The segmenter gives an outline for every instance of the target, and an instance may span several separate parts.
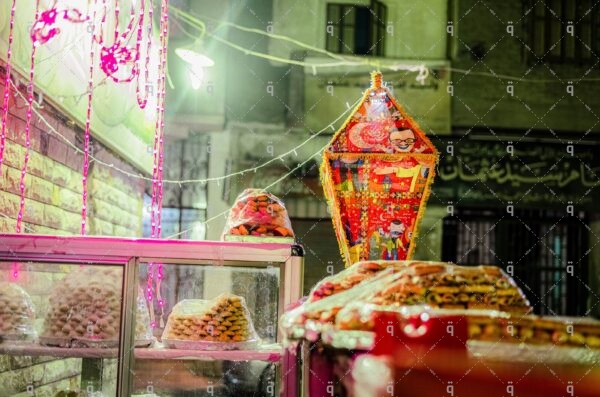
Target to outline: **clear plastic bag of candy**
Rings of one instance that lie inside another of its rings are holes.
[[[28,293],[17,284],[9,282],[0,282],[0,341],[28,340],[35,339],[36,335],[34,326],[35,316],[35,312],[32,301]]]
[[[254,348],[260,341],[259,337],[254,328],[251,316],[247,308],[244,298],[233,294],[222,294],[211,300],[197,300],[193,299],[183,300],[176,304],[169,316],[162,337],[163,343],[170,348],[196,350],[226,350]]]
[[[293,240],[294,235],[288,213],[282,201],[275,196],[260,189],[245,189],[237,198],[229,214],[223,234],[223,239],[228,240],[233,240],[246,239],[249,237],[284,237]]]

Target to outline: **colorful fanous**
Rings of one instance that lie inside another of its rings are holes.
[[[361,260],[399,260],[410,259],[414,250],[414,241],[430,190],[438,157],[438,151],[416,123],[406,113],[387,88],[381,85],[381,73],[373,72],[371,85],[350,117],[335,134],[324,153],[321,174],[325,195],[332,209],[332,217],[341,251],[347,266]]]

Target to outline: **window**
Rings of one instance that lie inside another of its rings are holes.
[[[331,52],[345,54],[383,56],[384,50],[386,27],[385,22],[387,15],[387,7],[382,3],[378,1],[371,1],[370,6],[361,6],[353,4],[327,4],[326,49]]]
[[[506,216],[506,209],[455,208],[454,214],[443,219],[442,260],[458,263],[465,266],[487,264],[499,266],[512,276],[529,300],[537,314],[551,315],[584,315],[587,309],[588,287],[588,257],[587,253],[589,246],[588,218],[583,212],[571,217],[564,217],[562,213],[550,210],[515,209],[514,216]],[[567,265],[572,263],[573,273],[578,277],[570,277]]]
[[[205,223],[207,216],[207,185],[198,183],[180,185],[166,182],[163,186],[163,202],[161,219],[162,237],[172,236],[181,239],[204,240],[206,236],[206,227]],[[209,135],[203,134],[196,134],[195,136],[182,140],[166,142],[164,148],[164,172],[163,179],[168,180],[193,180],[204,179],[208,178],[209,153],[206,148],[210,145]],[[143,227],[143,234],[146,238],[151,236],[151,196],[147,193],[144,198]]]
[[[596,62],[599,46],[599,28],[600,7],[595,0],[529,0],[528,7],[525,11],[528,17],[529,29],[529,46],[535,57],[531,53],[525,52],[532,62],[536,62],[540,58],[545,62],[580,63],[579,64]]]

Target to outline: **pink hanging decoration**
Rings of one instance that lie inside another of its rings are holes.
[[[101,46],[100,57],[101,70],[116,83],[127,83],[136,79],[136,91],[139,107],[144,108],[147,102],[147,92],[142,98],[140,95],[140,83],[139,79],[140,71],[140,66],[141,48],[143,40],[143,30],[146,7],[145,0],[141,1],[138,21],[137,26],[137,34],[135,47],[129,47],[127,44],[130,35],[134,29],[135,11],[132,6],[130,20],[124,32],[120,34],[118,24],[120,9],[118,0],[115,5],[115,19],[116,23],[114,35],[114,41],[112,45],[104,45],[103,38],[103,34],[101,34],[98,42]],[[152,29],[152,6],[148,10],[149,15],[146,59],[145,68],[146,84],[148,80],[148,68],[150,56]],[[104,10],[103,23],[106,19],[106,1],[104,1]]]
[[[20,206],[17,218],[16,227],[16,233],[21,233],[22,231],[21,227],[25,206],[25,180],[30,154],[30,149],[31,145],[30,138],[31,121],[33,112],[34,83],[35,61],[35,54],[38,43],[34,41],[32,43],[32,50],[30,64],[29,82],[27,91],[28,93],[27,100],[28,108],[27,106],[25,133],[26,148],[24,162],[21,171],[20,182],[19,186],[20,190]],[[13,262],[12,269],[12,275],[14,280],[18,280],[20,271],[20,262]],[[36,0],[36,20],[39,20],[39,0]]]
[[[33,106],[34,88],[35,55],[37,46],[40,44],[34,40],[32,43],[32,50],[30,64],[29,82],[27,91],[28,93],[27,102],[28,106],[26,116],[25,136],[26,144],[26,149],[23,167],[21,168],[20,186],[19,184],[21,194],[20,201],[20,209],[17,218],[16,229],[16,233],[21,233],[22,220],[25,206],[25,179],[28,163],[30,156],[30,132]],[[39,20],[39,0],[36,0],[36,20]]]
[[[164,140],[164,103],[166,91],[166,69],[168,34],[168,0],[162,0],[161,5],[160,37],[159,62],[159,71],[157,95],[157,118],[155,128],[153,179],[151,223],[151,236],[160,238],[161,234],[161,215],[163,192],[163,186],[162,182],[163,174],[163,164],[164,156],[163,152]],[[163,326],[164,318],[164,301],[161,295],[161,282],[164,275],[162,262],[158,264],[158,268],[156,276],[154,276],[154,264],[150,262],[147,292],[150,299],[152,299],[153,282],[156,277],[156,290],[157,298],[161,312],[160,325]],[[154,321],[153,326],[157,325]]]
[[[30,34],[34,45],[40,45],[48,42],[61,32],[61,29],[57,26],[60,22],[67,21],[73,23],[82,23],[88,21],[90,18],[82,14],[82,12],[75,8],[69,8],[61,10],[56,10],[54,3],[53,7],[36,16],[36,20],[32,27]]]
[[[121,65],[132,64],[135,60],[134,55],[130,49],[126,47],[121,47],[121,43],[116,43],[109,47],[102,47],[100,52],[101,68],[107,76],[111,77],[116,82],[130,82],[135,76],[135,67],[132,71],[128,78],[122,79],[115,76],[119,71]]]
[[[101,41],[100,60],[101,68],[106,75],[112,79],[115,83],[129,82],[133,81],[139,71],[136,66],[139,59],[139,54],[137,48],[129,48],[126,44],[134,27],[135,12],[132,7],[130,20],[124,32],[120,35],[118,24],[120,11],[119,2],[117,0],[115,6],[115,24],[114,41],[112,45],[105,45]],[[143,17],[141,17],[137,24],[143,23]]]
[[[88,86],[88,102],[85,127],[84,148],[84,160],[83,169],[82,186],[83,190],[82,197],[82,207],[81,234],[85,236],[87,213],[87,202],[88,192],[87,188],[89,165],[89,150],[90,138],[91,116],[93,93],[94,61],[95,57],[94,45],[95,43],[94,36],[92,33],[92,39],[90,45],[90,60]],[[92,32],[95,32],[96,11],[94,11],[92,22]]]
[[[3,111],[1,122],[0,145],[0,172],[3,162],[7,122],[9,98],[10,94],[11,74],[11,62],[13,38],[14,19],[16,8],[16,0],[13,0],[10,17],[9,27],[8,50],[7,50],[5,83],[4,86]]]
[[[149,91],[147,85],[149,81],[149,66],[152,43],[152,32],[153,10],[152,3],[148,9],[147,38],[146,51],[146,55],[144,67],[144,73],[145,77],[144,81],[145,87],[143,96],[140,95],[140,85],[141,87],[140,78],[141,72],[139,72],[140,68],[140,57],[141,53],[140,50],[143,37],[143,25],[145,9],[145,0],[142,0],[140,12],[140,21],[138,25],[136,52],[138,56],[136,60],[136,66],[138,70],[136,84],[136,93],[138,104],[142,110],[145,108],[147,104]]]

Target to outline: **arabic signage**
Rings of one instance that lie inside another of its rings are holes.
[[[441,153],[438,168],[438,175],[433,185],[432,203],[441,203],[445,205],[450,201],[459,205],[496,206],[504,206],[508,204],[524,207],[565,207],[571,204],[578,208],[597,210],[600,197],[600,157],[593,153],[598,151],[598,146],[564,141],[564,143],[528,142],[490,140],[464,139],[456,138],[452,141],[436,142]]]
[[[448,205],[449,200],[455,204],[467,206],[505,207],[510,200],[517,207],[564,208],[570,200],[577,208],[597,211],[600,200],[600,156],[593,156],[600,150],[597,146],[582,144],[572,145],[573,156],[567,152],[569,143],[550,143],[518,142],[518,137],[511,145],[508,140],[498,141],[453,138],[452,144],[434,137],[433,141],[441,154],[437,174],[433,184],[433,192],[429,200],[430,205]],[[244,175],[241,186],[268,186],[279,180],[279,183],[270,188],[271,192],[281,197],[322,197],[323,191],[316,174],[309,169],[294,176],[282,179],[291,168],[281,165]],[[311,163],[313,171],[318,167]]]

